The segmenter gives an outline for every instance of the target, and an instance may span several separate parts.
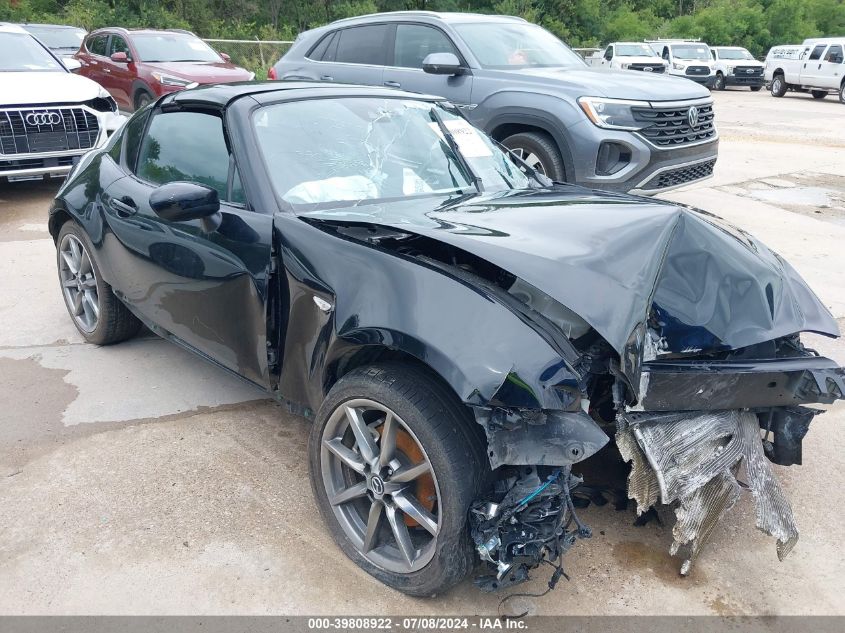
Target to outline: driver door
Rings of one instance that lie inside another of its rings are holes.
[[[436,27],[421,24],[401,23],[396,25],[394,41],[390,43],[390,50],[388,64],[384,71],[383,82],[385,86],[444,97],[456,105],[470,105],[473,76],[468,73],[454,76],[430,74],[422,71],[422,63],[426,56],[432,53],[453,53],[466,66],[462,56],[446,34]]]
[[[143,118],[131,121],[143,131],[127,128],[124,167],[128,174],[108,187],[104,197],[105,216],[114,238],[107,237],[106,251],[116,292],[133,310],[180,343],[212,359],[261,386],[269,386],[266,326],[266,303],[271,253],[272,216],[251,210],[240,182],[237,166],[226,139],[223,119],[217,112],[180,110],[173,112],[154,111],[145,126]],[[175,181],[190,181],[217,189],[221,202],[217,220],[166,221],[153,211],[148,200],[158,186]]]

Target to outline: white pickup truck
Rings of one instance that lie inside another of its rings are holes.
[[[599,51],[586,59],[587,63],[594,67],[624,70],[630,70],[657,73],[665,73],[669,63],[663,60],[648,44],[632,42],[614,42],[607,45],[604,51]]]
[[[764,86],[764,64],[755,59],[751,53],[745,48],[732,46],[712,46],[711,51],[715,66],[716,76],[713,87],[717,90],[722,90],[730,86],[747,86],[753,91],[758,91]]]
[[[766,82],[770,89],[772,96],[783,97],[787,91],[808,92],[816,99],[821,99],[832,93],[838,93],[840,102],[845,103],[845,37],[806,40],[802,45],[783,45],[773,47],[767,55],[764,74]]]

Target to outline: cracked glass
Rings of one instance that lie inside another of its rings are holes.
[[[317,208],[331,208],[419,197],[450,197],[476,192],[476,179],[482,180],[485,191],[529,187],[529,177],[485,135],[452,110],[435,103],[396,98],[349,97],[297,101],[266,106],[254,113],[253,124],[261,151],[277,195],[296,210],[308,211]],[[445,139],[438,117],[454,141]]]

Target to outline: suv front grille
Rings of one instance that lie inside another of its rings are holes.
[[[94,147],[100,132],[97,117],[92,113],[80,107],[0,109],[0,154],[8,155],[55,152],[90,149]]]
[[[663,73],[665,70],[665,66],[661,63],[647,64],[649,63],[633,63],[629,65],[628,69],[632,70],[649,72],[656,73]],[[651,70],[646,71],[646,68]]]
[[[655,176],[644,185],[640,187],[643,190],[657,190],[677,186],[688,183],[708,177],[712,175],[716,161],[714,157],[713,159],[687,166],[665,171]]]
[[[705,66],[690,66],[686,68],[685,74],[689,76],[707,76],[711,73],[709,67]]]
[[[716,133],[714,122],[713,102],[707,104],[690,106],[666,108],[657,108],[635,107],[631,109],[635,121],[651,124],[639,131],[640,135],[655,145],[662,147],[670,147],[681,146],[705,141],[714,137]],[[690,112],[691,106],[697,108],[698,114],[696,124],[690,126]]]

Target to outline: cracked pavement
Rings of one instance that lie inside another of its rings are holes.
[[[341,554],[322,525],[311,495],[305,448],[309,423],[286,413],[256,389],[149,333],[122,345],[100,348],[83,344],[62,304],[55,271],[55,250],[46,229],[46,210],[59,182],[0,184],[0,400],[0,577],[0,614],[495,614],[502,595],[481,595],[469,581],[434,601],[410,598],[382,587]],[[802,538],[790,556],[779,564],[770,539],[755,529],[753,503],[746,495],[719,524],[688,579],[678,576],[679,560],[668,556],[672,524],[635,526],[633,504],[626,513],[592,506],[581,513],[595,535],[575,547],[564,560],[570,579],[545,598],[517,598],[508,608],[538,614],[845,614],[842,508],[845,504],[845,406],[841,401],[813,423],[804,445],[804,466],[774,467],[791,502]],[[802,94],[775,100],[767,94],[736,90],[714,94],[722,145],[714,179],[664,196],[716,213],[759,237],[793,264],[845,327],[845,225],[836,209],[845,186],[845,131],[843,106],[832,99],[816,101]],[[807,335],[808,344],[845,365],[845,343]],[[520,591],[543,591],[549,576],[540,569]],[[824,207],[812,203],[823,198],[833,202]]]

